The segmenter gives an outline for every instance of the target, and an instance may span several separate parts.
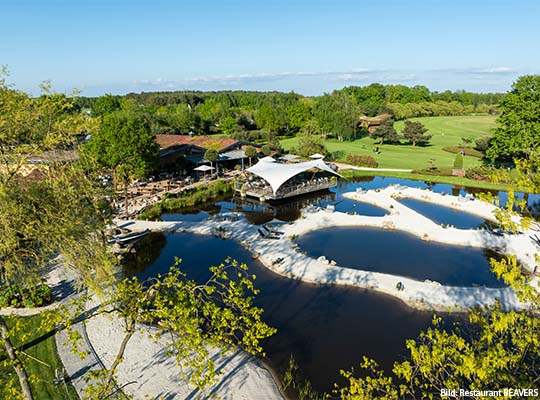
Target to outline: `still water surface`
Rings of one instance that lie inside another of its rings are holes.
[[[213,237],[184,233],[166,234],[150,234],[140,245],[137,261],[126,266],[126,272],[144,278],[166,273],[176,257],[182,258],[181,268],[192,278],[201,281],[209,277],[208,267],[223,262],[227,255],[248,264],[250,272],[256,275],[256,285],[261,291],[256,300],[256,305],[264,309],[264,321],[278,329],[277,334],[265,341],[266,363],[280,375],[288,365],[289,357],[293,355],[300,367],[301,376],[309,379],[318,391],[330,391],[334,382],[340,382],[339,370],[358,365],[364,355],[374,358],[386,369],[390,369],[393,361],[406,355],[405,340],[416,337],[420,331],[428,327],[433,313],[412,310],[393,298],[360,289],[325,285],[312,285],[284,278],[268,270],[252,258],[250,253],[234,242]]]

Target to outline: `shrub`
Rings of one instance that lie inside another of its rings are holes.
[[[438,176],[452,176],[452,169],[450,168],[445,168],[432,167],[428,168],[415,170],[412,171],[413,174],[429,175]]]
[[[375,168],[379,167],[377,162],[372,156],[366,155],[353,154],[349,154],[346,159],[347,163],[351,164],[352,165],[366,167]]]
[[[485,152],[490,146],[491,140],[492,142],[492,137],[488,136],[484,136],[477,139],[476,138],[475,145],[475,149],[481,152]]]
[[[171,197],[163,200],[147,209],[138,215],[138,219],[143,219],[154,220],[158,219],[163,212],[175,210],[180,210],[184,208],[192,207],[198,204],[204,203],[223,194],[229,193],[233,187],[232,183],[221,180],[217,180],[204,186],[199,186],[196,188],[182,192],[178,197]]]
[[[473,168],[467,169],[465,173],[465,177],[469,179],[488,182],[511,183],[512,180],[510,174],[507,170],[503,169],[499,169],[492,166],[479,166]]]
[[[483,158],[484,157],[484,153],[483,152],[473,148],[469,147],[465,147],[464,150],[465,155],[479,158]],[[461,152],[463,148],[458,146],[447,146],[449,147],[444,147],[443,150],[444,151],[456,154],[461,154]]]
[[[453,165],[454,169],[459,169],[459,170],[463,169],[463,156],[460,154],[462,153],[458,153],[455,158],[454,163]]]
[[[15,285],[2,285],[0,288],[0,307],[14,307],[18,308],[25,307],[39,307],[47,305],[52,302],[52,289],[47,285],[41,284],[32,288],[25,288]]]

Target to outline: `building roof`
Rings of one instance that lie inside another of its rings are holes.
[[[217,160],[217,161],[238,160],[243,158],[247,158],[243,149],[238,149],[240,150],[233,150],[221,153],[220,156]]]
[[[246,171],[258,176],[266,181],[271,187],[275,195],[279,189],[286,181],[299,174],[314,168],[325,171],[337,176],[341,176],[331,168],[321,159],[293,164],[285,164],[261,161],[246,170]]]
[[[156,134],[156,141],[159,145],[160,149],[164,149],[175,146],[182,145],[189,145],[196,146],[207,149],[212,148],[221,151],[225,150],[236,144],[240,144],[239,140],[228,138],[221,138],[205,136],[175,135],[176,134]]]

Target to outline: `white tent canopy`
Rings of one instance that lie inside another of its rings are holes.
[[[316,159],[323,159],[324,157],[324,155],[317,153],[310,155],[309,158]]]
[[[261,159],[260,160],[260,161],[264,162],[268,162],[271,163],[276,162],[276,158],[275,160],[274,158],[270,156],[266,156]]]
[[[337,176],[341,176],[331,168],[321,159],[320,159],[310,161],[292,164],[271,163],[260,160],[257,164],[247,169],[247,171],[262,178],[271,186],[274,194],[276,194],[280,187],[287,181],[293,177],[303,172],[314,168],[325,171]]]
[[[209,171],[214,169],[215,168],[206,165],[202,165],[193,169],[196,171],[202,171],[204,172]]]

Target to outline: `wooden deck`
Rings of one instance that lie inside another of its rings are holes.
[[[245,193],[246,196],[257,198],[262,201],[267,200],[278,200],[306,194],[328,189],[336,186],[338,182],[332,182],[332,180],[328,180],[327,182],[311,183],[284,188],[280,188],[275,195],[269,187],[263,188],[252,188],[244,191],[241,184],[235,185],[235,191],[241,193]]]

